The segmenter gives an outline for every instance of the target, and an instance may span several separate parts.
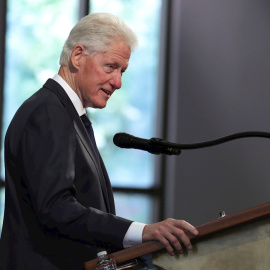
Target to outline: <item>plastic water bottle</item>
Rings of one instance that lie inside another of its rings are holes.
[[[116,264],[114,260],[108,256],[106,251],[102,251],[97,254],[98,258],[98,262],[96,268],[96,270],[116,270],[117,268]]]

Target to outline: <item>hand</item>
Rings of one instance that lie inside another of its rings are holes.
[[[179,253],[183,253],[183,249],[181,243],[183,243],[186,248],[190,250],[192,247],[189,237],[185,234],[184,229],[194,235],[198,235],[198,230],[186,221],[182,220],[177,220],[170,218],[160,222],[145,226],[143,231],[142,238],[143,242],[154,240],[161,242],[165,247],[170,255],[174,255],[174,249]]]

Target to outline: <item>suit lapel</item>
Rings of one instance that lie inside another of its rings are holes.
[[[109,179],[104,165],[101,157],[96,154],[88,134],[74,106],[66,93],[58,83],[50,79],[45,83],[44,87],[49,89],[55,93],[58,97],[65,107],[71,119],[72,119],[75,130],[79,138],[88,152],[90,157],[95,165],[96,170],[99,178],[102,189],[104,199],[108,212],[114,212],[114,201],[109,194],[107,187],[106,182],[109,183],[108,188],[112,189],[111,188]]]
[[[90,156],[93,160],[100,180],[100,182],[102,189],[103,194],[106,204],[108,212],[111,212],[111,209],[109,201],[108,191],[105,178],[104,175],[101,165],[100,161],[101,157],[97,155],[95,150],[84,126],[79,117],[79,121],[74,121],[74,126],[78,136],[84,145],[88,152]],[[109,183],[109,178],[108,181]]]

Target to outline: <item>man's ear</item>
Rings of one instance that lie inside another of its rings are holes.
[[[85,47],[82,45],[76,45],[73,49],[72,53],[71,54],[70,61],[72,65],[72,67],[76,69],[77,71],[80,65],[81,61],[81,60],[85,52]]]

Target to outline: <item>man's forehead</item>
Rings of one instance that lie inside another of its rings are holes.
[[[107,51],[101,54],[104,56],[104,60],[106,60],[112,62],[119,63],[123,64],[128,65],[130,58],[130,53],[126,53],[121,51]]]
[[[109,46],[108,46],[104,52],[105,53],[109,53],[116,54],[122,56],[126,58],[129,58],[131,53],[130,47],[125,43],[120,41],[121,42],[117,42],[113,43]]]

